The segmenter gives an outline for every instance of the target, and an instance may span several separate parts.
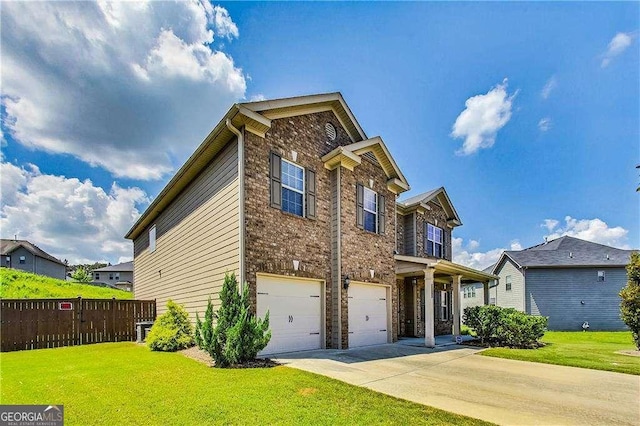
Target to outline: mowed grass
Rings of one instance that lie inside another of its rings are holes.
[[[519,360],[578,367],[640,375],[640,357],[636,357],[618,354],[617,351],[635,349],[630,332],[559,332],[547,331],[542,339],[546,346],[535,350],[527,349],[492,348],[482,351],[482,355]]]
[[[0,298],[12,299],[73,298],[80,296],[84,298],[107,299],[115,298],[118,299],[133,299],[133,294],[126,291],[66,281],[44,276],[8,268],[0,268]]]
[[[107,343],[84,346],[2,353],[0,367],[0,400],[2,404],[64,404],[65,424],[151,425],[240,424],[444,424],[471,425],[487,423],[391,397],[321,376],[282,366],[259,369],[214,369],[177,353],[157,353],[134,343]]]

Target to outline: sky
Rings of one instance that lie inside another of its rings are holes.
[[[123,235],[234,102],[340,91],[368,137],[381,136],[412,187],[406,198],[444,185],[463,223],[453,234],[454,262],[481,269],[496,261],[501,251],[522,249],[565,234],[621,248],[640,248],[640,171],[634,167],[640,163],[640,3],[544,2],[305,3],[251,2],[218,3],[194,2],[4,2],[0,3],[1,97],[0,232],[3,238],[26,239],[72,264],[99,261],[116,263],[132,259],[132,245]]]

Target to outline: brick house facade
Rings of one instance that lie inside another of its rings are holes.
[[[441,267],[447,277],[451,276],[451,229],[461,223],[443,188],[398,204],[396,196],[410,188],[381,138],[367,138],[339,93],[234,105],[193,155],[126,235],[134,241],[136,297],[157,298],[160,304],[168,298],[185,305],[192,316],[201,311],[207,295],[216,296],[223,271],[235,272],[248,287],[252,305],[259,315],[269,311],[274,336],[267,349],[273,352],[318,348],[345,348],[368,344],[392,342],[404,335],[429,335],[432,329],[450,335],[455,324],[443,322],[432,328],[424,318],[435,314],[429,298],[422,304],[422,289],[431,288],[424,270]],[[427,222],[440,230],[430,253],[425,248]],[[409,333],[405,323],[409,310],[418,320],[415,332]],[[196,265],[197,271],[181,269],[181,255],[185,264]],[[411,268],[398,274],[399,259]],[[444,290],[448,284],[438,281],[435,288]],[[414,231],[406,232],[410,214]],[[406,248],[413,247],[409,257]]]

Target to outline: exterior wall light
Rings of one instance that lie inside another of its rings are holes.
[[[343,280],[343,287],[345,290],[349,288],[350,280],[349,276],[347,275],[346,275]]]

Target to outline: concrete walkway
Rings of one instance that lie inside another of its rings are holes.
[[[477,355],[478,350],[460,346],[449,346],[430,349],[398,344],[388,344],[379,346],[346,350],[322,350],[279,355],[278,361],[291,367],[317,373],[393,396],[464,415],[500,424],[518,425],[640,425],[640,376],[487,357]]]

